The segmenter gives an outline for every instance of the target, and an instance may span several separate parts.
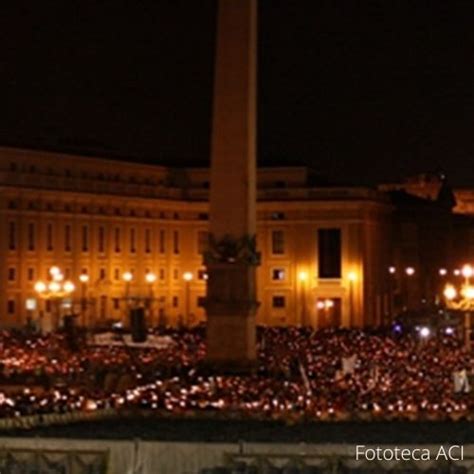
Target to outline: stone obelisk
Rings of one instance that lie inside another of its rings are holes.
[[[206,310],[207,314],[207,361],[210,366],[227,370],[244,370],[252,366],[256,358],[255,316],[258,305],[256,298],[256,267],[261,259],[256,249],[256,105],[257,7],[256,0],[220,0],[218,4],[214,93],[211,148],[210,209],[210,245],[205,257],[208,275]]]

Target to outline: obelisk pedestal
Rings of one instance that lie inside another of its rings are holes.
[[[211,148],[210,223],[210,247],[205,257],[208,274],[206,307],[207,315],[207,364],[216,369],[242,371],[252,366],[256,359],[256,335],[255,318],[258,305],[256,298],[256,267],[260,262],[255,242],[256,226],[256,37],[257,8],[256,0],[220,0],[218,7],[217,39]]]

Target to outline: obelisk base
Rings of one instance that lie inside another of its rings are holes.
[[[256,332],[254,315],[246,315],[238,314],[226,315],[222,314],[208,317],[207,328],[207,339],[208,343],[205,367],[209,369],[213,372],[222,373],[246,373],[253,372],[256,367],[256,361],[255,336]]]
[[[255,298],[255,266],[241,263],[218,263],[208,265],[209,278],[208,283],[208,292],[206,304],[207,320],[207,354],[205,366],[215,372],[238,373],[251,371],[255,368],[257,359],[256,346],[256,312],[258,304]]]

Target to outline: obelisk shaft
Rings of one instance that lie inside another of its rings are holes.
[[[239,237],[245,234],[255,234],[256,228],[255,218],[256,178],[256,0],[221,0],[218,6],[217,44],[215,72],[212,136],[211,143],[211,175],[210,208],[211,230],[217,238],[230,234]]]
[[[219,0],[218,13],[211,153],[210,220],[211,248],[206,260],[209,275],[206,307],[208,319],[208,362],[225,369],[240,368],[251,365],[255,358],[256,268],[258,258],[255,247],[256,219],[256,97],[257,9],[256,0]]]

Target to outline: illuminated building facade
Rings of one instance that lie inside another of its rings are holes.
[[[22,326],[30,318],[50,328],[55,304],[35,293],[35,285],[39,280],[47,283],[51,266],[59,266],[66,279],[74,283],[75,293],[61,301],[61,312],[78,314],[85,324],[92,325],[111,320],[128,321],[127,313],[131,305],[145,305],[150,323],[194,324],[206,318],[203,304],[206,288],[206,274],[202,256],[207,247],[209,170],[202,168],[178,169],[44,152],[3,148],[0,152],[0,173],[2,225],[0,252],[3,283],[0,288],[0,319],[2,327]],[[386,270],[389,264],[389,222],[393,208],[385,194],[368,188],[336,188],[311,186],[307,168],[263,168],[258,171],[257,246],[262,255],[262,263],[258,270],[258,323],[271,325],[306,324],[314,326],[358,326],[381,323],[389,308]]]

